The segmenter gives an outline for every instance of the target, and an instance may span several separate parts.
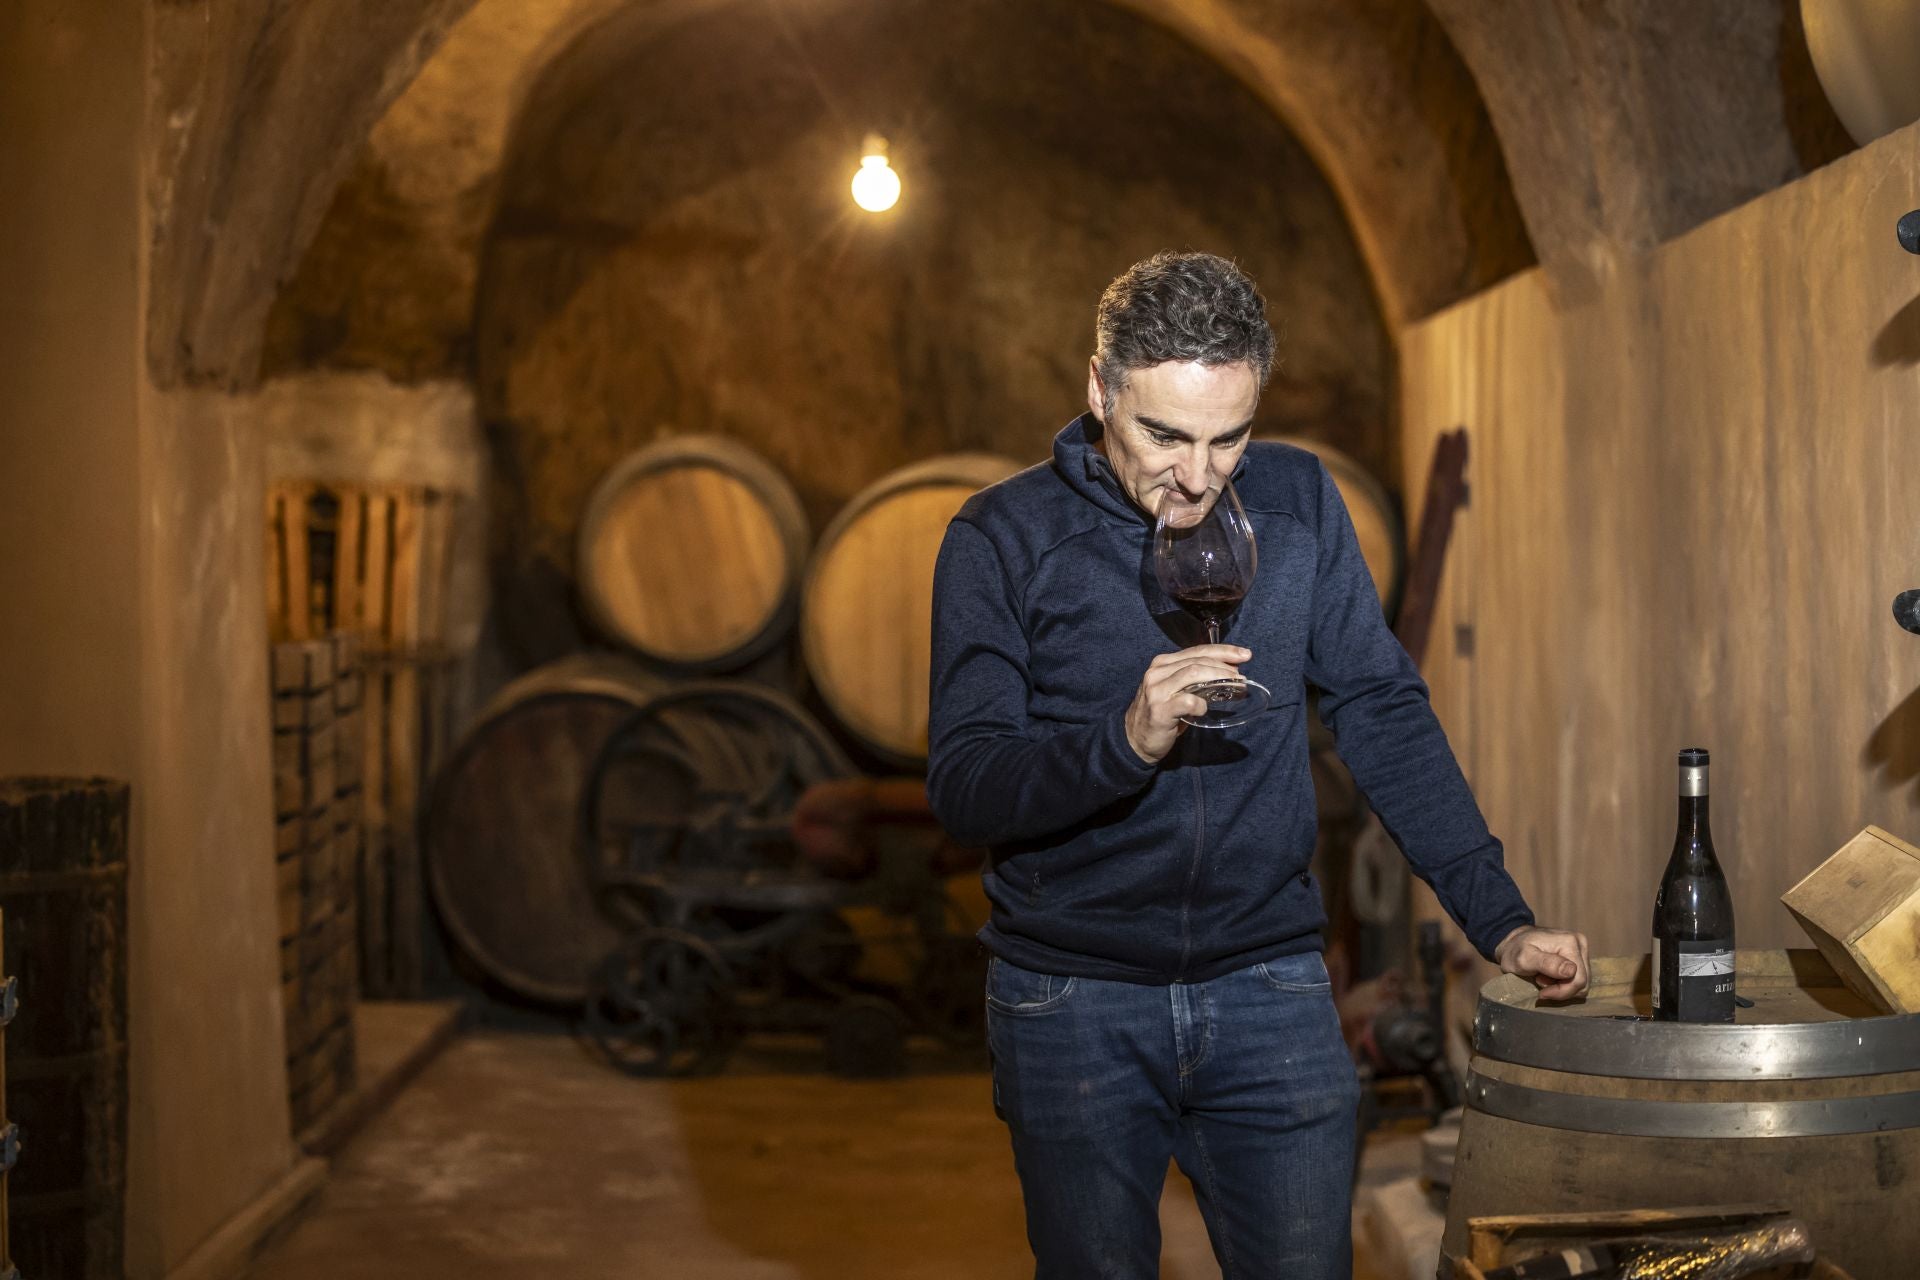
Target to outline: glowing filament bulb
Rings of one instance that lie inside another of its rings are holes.
[[[888,210],[896,204],[901,192],[901,181],[898,173],[889,166],[886,139],[870,133],[866,138],[861,166],[852,178],[851,189],[854,200],[862,209],[876,213]]]

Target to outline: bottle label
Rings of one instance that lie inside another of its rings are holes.
[[[1734,1020],[1735,969],[1732,939],[1695,940],[1670,943],[1675,954],[1670,958],[1677,971],[1677,1020],[1687,1022],[1730,1022]]]

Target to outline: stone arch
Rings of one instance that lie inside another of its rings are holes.
[[[392,243],[368,256],[423,254],[453,271],[452,297],[472,286],[448,253],[476,245],[511,117],[545,66],[585,40],[610,50],[702,8],[707,0],[583,0],[531,8],[512,0],[414,0],[382,7],[375,22],[351,6],[314,6],[278,14],[262,2],[230,13],[203,39],[194,26],[220,6],[170,6],[158,43],[171,136],[155,150],[161,174],[149,353],[157,381],[244,384],[258,378],[264,316],[279,285],[294,276],[343,178],[349,194],[391,178],[412,189],[371,193]],[[1469,74],[1421,0],[1290,0],[1277,5],[1244,0],[1105,0],[1167,26],[1241,79],[1289,124],[1340,194],[1391,324],[1400,325],[1459,299],[1533,261],[1497,144]]]

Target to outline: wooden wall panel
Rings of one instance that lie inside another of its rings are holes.
[[[1743,946],[1808,945],[1776,898],[1868,822],[1920,836],[1920,641],[1891,622],[1891,597],[1920,581],[1920,528],[1901,496],[1920,468],[1920,260],[1899,250],[1892,227],[1920,198],[1920,131],[1911,128],[1699,228],[1644,258],[1599,264],[1597,293],[1535,270],[1407,331],[1402,338],[1403,466],[1416,495],[1437,433],[1460,423],[1471,432],[1471,503],[1457,531],[1428,669],[1437,707],[1518,878],[1542,918],[1585,929],[1603,952],[1643,951],[1654,881],[1671,844],[1674,751],[1689,744],[1714,750],[1715,839],[1734,885]],[[1472,656],[1456,653],[1457,628],[1472,628]]]

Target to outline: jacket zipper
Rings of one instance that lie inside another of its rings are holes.
[[[1189,734],[1187,740],[1190,745],[1188,749],[1194,782],[1195,804],[1195,825],[1192,857],[1181,904],[1181,936],[1182,944],[1178,980],[1185,980],[1192,949],[1191,926],[1191,911],[1194,893],[1204,855],[1204,837],[1205,807],[1204,786],[1198,760],[1190,758],[1199,755],[1198,741]]]

